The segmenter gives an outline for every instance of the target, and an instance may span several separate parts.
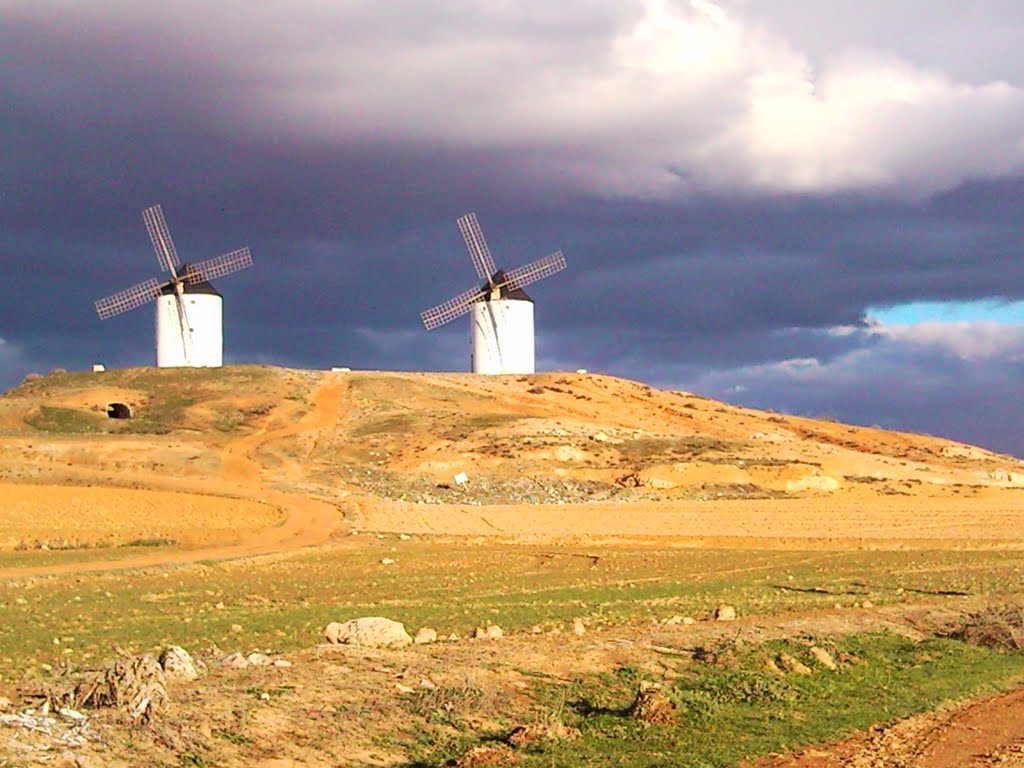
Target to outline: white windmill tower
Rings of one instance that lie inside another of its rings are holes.
[[[248,246],[208,260],[192,264],[180,262],[161,208],[157,204],[143,211],[143,219],[149,233],[161,269],[169,273],[169,279],[162,283],[153,278],[95,303],[100,319],[106,319],[135,308],[155,300],[156,358],[158,367],[221,367],[223,354],[223,299],[209,281],[249,267],[253,264]]]
[[[472,371],[479,374],[529,374],[535,372],[534,303],[522,288],[565,269],[566,264],[563,254],[559,251],[524,266],[507,272],[497,270],[474,212],[458,218],[458,224],[478,276],[487,281],[482,286],[470,290],[422,313],[421,317],[426,328],[430,330],[469,312],[471,321]]]

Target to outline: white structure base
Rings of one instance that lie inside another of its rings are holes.
[[[481,301],[474,304],[470,314],[471,331],[472,371],[478,374],[531,374],[535,372],[534,322],[534,305],[532,301],[502,299],[494,301]]]
[[[176,295],[161,295],[156,302],[156,361],[158,367],[222,367],[223,345],[223,299],[218,295],[199,293],[185,293],[182,298],[184,302],[184,313],[190,332],[183,331]]]

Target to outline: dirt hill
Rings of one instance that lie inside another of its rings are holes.
[[[0,397],[0,482],[53,485],[48,507],[34,491],[31,515],[7,514],[0,546],[109,544],[154,539],[205,545],[238,543],[275,516],[250,502],[271,504],[283,520],[289,507],[318,500],[335,506],[353,527],[469,535],[514,531],[517,536],[564,536],[576,531],[596,536],[711,535],[699,521],[716,503],[721,536],[758,537],[770,511],[777,536],[802,536],[808,520],[845,509],[841,527],[820,526],[819,535],[849,537],[866,523],[859,510],[916,509],[922,503],[950,518],[968,501],[998,513],[1014,507],[1024,485],[1023,462],[944,439],[752,411],[683,392],[660,391],[638,383],[601,375],[551,374],[500,377],[364,372],[338,374],[259,367],[235,367],[216,370],[132,370],[52,375],[22,384]],[[188,494],[157,523],[152,499],[95,496],[77,499],[78,533],[41,532],[39,522],[67,509],[67,494],[56,487],[71,484],[136,488]],[[550,505],[586,505],[591,521],[581,526],[569,515],[544,515]],[[126,405],[132,418],[115,420],[107,415],[115,402]],[[226,518],[240,521],[233,532],[211,521]],[[30,504],[9,489],[9,504]],[[947,531],[951,539],[971,534],[968,529]],[[629,516],[621,515],[622,503],[634,504]],[[196,526],[181,522],[187,508]],[[866,537],[886,538],[881,528]]]
[[[110,471],[145,484],[138,473],[165,472],[201,477],[219,470],[218,449],[237,437],[286,426],[306,414],[310,392],[334,375],[342,384],[338,418],[329,428],[264,445],[255,456],[266,472],[298,459],[289,476],[276,478],[277,483],[326,494],[355,488],[385,498],[415,502],[484,504],[780,498],[814,496],[973,496],[991,489],[1024,488],[1024,464],[1016,459],[943,439],[787,416],[735,407],[682,392],[660,391],[638,383],[601,375],[547,374],[487,378],[469,375],[360,372],[337,374],[248,366],[209,370],[134,369],[99,373],[54,374],[19,386],[0,398],[0,479],[57,478],[68,465]],[[129,406],[133,417],[122,421],[106,416],[112,402]],[[464,472],[470,481],[460,486],[453,478]]]

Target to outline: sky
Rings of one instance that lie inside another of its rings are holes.
[[[752,407],[940,435],[1024,457],[1024,265],[1024,56],[1024,5],[1017,0],[504,0],[288,0],[146,3],[123,0],[0,0],[0,389],[16,385],[28,372],[153,363],[153,315],[150,306],[101,322],[92,302],[158,274],[140,210],[160,202],[182,259],[198,261],[248,244],[256,265],[216,283],[225,298],[225,360],[320,368],[467,370],[468,320],[425,332],[418,314],[477,283],[454,221],[475,210],[499,267],[515,267],[561,248],[569,269],[529,288],[536,303],[538,370],[597,370]]]

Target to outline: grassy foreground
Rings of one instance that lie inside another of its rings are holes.
[[[432,626],[441,634],[468,632],[490,621],[512,631],[539,625],[546,630],[581,617],[590,626],[653,622],[678,615],[706,618],[720,602],[734,604],[742,616],[853,607],[867,601],[876,606],[909,602],[955,603],[965,597],[1010,594],[1016,590],[1024,553],[1012,551],[958,552],[835,552],[676,550],[616,547],[595,550],[427,541],[359,536],[335,546],[274,560],[33,579],[0,584],[0,681],[45,673],[44,665],[81,664],[106,655],[114,644],[133,651],[151,651],[171,643],[199,649],[213,644],[240,649],[271,648],[284,651],[316,645],[326,623],[367,615],[385,615],[411,627]]]
[[[813,664],[806,642],[783,641],[727,651],[712,663],[666,662],[663,687],[676,708],[675,723],[649,724],[631,719],[626,712],[643,674],[627,666],[609,674],[584,678],[567,689],[548,689],[546,707],[581,735],[575,740],[539,741],[515,752],[521,766],[602,766],[628,768],[723,768],[802,746],[826,743],[877,724],[931,710],[943,703],[996,691],[1019,680],[1024,673],[1024,655],[973,646],[949,639],[929,639],[919,643],[885,634],[842,637],[828,644],[832,654],[857,661],[841,663],[837,671],[818,669],[807,675],[781,673],[767,669],[768,661],[785,652]],[[417,766],[440,766],[466,751],[471,739],[455,738],[438,746],[424,748],[422,734],[409,745],[420,750]]]

